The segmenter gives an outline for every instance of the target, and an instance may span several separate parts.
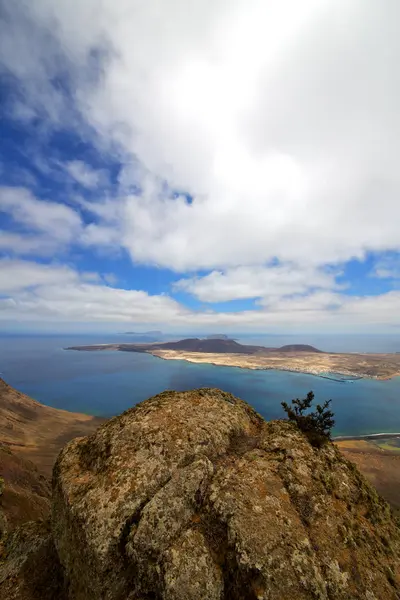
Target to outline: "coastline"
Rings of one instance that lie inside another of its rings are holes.
[[[398,375],[396,374],[390,377],[386,376],[367,375],[355,372],[334,372],[339,376],[336,378],[325,373],[327,371],[317,371],[286,366],[272,365],[253,365],[249,364],[245,365],[216,362],[215,360],[202,360],[194,357],[182,356],[169,356],[154,352],[146,352],[153,356],[165,360],[180,360],[188,362],[192,364],[206,364],[218,367],[220,366],[238,368],[248,370],[261,370],[263,371],[272,370],[310,375],[340,383],[351,383],[363,379],[369,379],[382,381],[389,380]]]
[[[129,345],[128,349],[125,344],[99,344],[88,346],[77,346],[64,348],[64,350],[87,351],[92,352],[117,351],[145,353],[164,360],[181,360],[195,364],[207,364],[215,366],[224,366],[252,370],[273,370],[311,375],[340,383],[352,383],[357,380],[366,379],[382,381],[389,380],[395,377],[400,377],[400,355],[387,354],[347,353],[321,353],[295,352],[287,353],[271,352],[267,354],[249,354],[222,352],[218,353],[200,352],[193,352],[184,350],[152,349],[151,344],[141,345]]]
[[[396,380],[390,388],[394,386],[397,391],[398,368],[399,362],[392,361],[393,355],[383,354],[368,355],[315,353],[301,352],[259,354],[190,352],[178,350],[144,347],[136,344],[128,347],[116,343],[70,348],[82,351],[100,351],[100,355],[105,350],[121,351],[125,353],[136,352],[142,353],[165,360],[183,361],[189,364],[203,364],[205,368],[211,366],[216,367],[220,366],[233,367],[249,373],[253,371],[269,371],[279,373],[294,373],[300,375],[313,376],[331,383],[355,383],[354,394],[358,391],[357,380],[362,388],[369,380],[372,386],[380,385],[379,381]],[[389,420],[386,424],[382,422],[382,428],[374,427],[374,418],[371,422],[372,427],[363,431],[338,431],[334,437],[335,441],[366,440],[372,441],[379,438],[398,437],[398,424],[394,423],[395,430],[390,432],[392,424]],[[342,385],[343,392],[352,394],[351,388],[346,392]],[[308,385],[312,388],[314,384],[309,381]],[[380,393],[377,387],[375,393]],[[228,373],[224,377],[231,377]]]
[[[332,441],[336,442],[339,441],[346,441],[365,440],[369,440],[371,441],[375,439],[393,439],[400,438],[400,432],[394,433],[383,432],[379,433],[375,433],[351,436],[336,436],[332,437]]]
[[[311,375],[341,383],[352,383],[358,379],[387,380],[400,375],[400,355],[387,353],[335,353],[323,352],[311,347],[299,345],[295,347],[287,346],[280,348],[267,348],[256,346],[247,346],[234,343],[221,342],[224,346],[213,344],[213,349],[208,348],[209,344],[197,338],[168,343],[150,344],[100,344],[88,346],[74,346],[66,349],[81,351],[114,351],[146,353],[165,360],[184,360],[191,363],[206,364],[217,366],[228,366],[253,370],[272,370],[294,372]],[[201,344],[207,344],[206,348]]]

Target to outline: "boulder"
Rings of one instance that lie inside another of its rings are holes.
[[[54,543],[63,571],[70,600],[292,600],[312,599],[323,600],[394,600],[400,598],[400,532],[387,504],[330,442],[320,449],[313,448],[295,425],[285,421],[265,422],[248,404],[227,393],[212,388],[185,392],[165,392],[142,403],[106,423],[92,436],[71,441],[58,456],[53,475],[52,526]]]
[[[25,523],[8,534],[0,543],[0,599],[5,600],[68,600],[64,585],[63,572],[56,553],[52,537],[50,524],[45,521],[32,522]]]

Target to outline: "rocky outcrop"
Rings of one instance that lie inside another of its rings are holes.
[[[55,572],[63,574],[64,582],[62,587],[55,575],[51,581],[66,593],[69,600],[262,600],[316,599],[321,600],[394,600],[400,598],[400,533],[388,506],[331,443],[320,449],[313,448],[296,426],[284,421],[266,422],[245,402],[218,390],[203,389],[189,392],[166,392],[148,400],[108,422],[90,437],[73,440],[62,450],[53,471],[52,539],[44,537],[49,554],[54,541]]]
[[[91,437],[71,442],[62,451],[54,470],[53,523],[55,544],[69,582],[71,598],[96,598],[235,599],[343,598],[394,599],[399,595],[399,533],[386,504],[331,444],[320,450],[313,449],[296,427],[284,421],[267,423],[245,403],[226,393],[216,390],[200,390],[183,393],[167,392],[148,400],[107,423]]]
[[[0,544],[0,597],[4,600],[68,600],[64,585],[63,572],[56,553],[51,533],[51,529],[48,522],[39,521],[26,523],[9,534]]]

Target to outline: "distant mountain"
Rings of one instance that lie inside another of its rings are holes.
[[[232,339],[226,338],[208,338],[204,339],[198,338],[189,338],[176,341],[146,343],[147,340],[142,340],[144,343],[112,344],[107,344],[83,346],[75,346],[66,349],[72,350],[85,351],[116,350],[128,352],[153,352],[157,350],[171,350],[187,352],[212,353],[247,354],[255,354],[299,352],[316,353],[323,352],[312,346],[299,344],[283,346],[279,348],[254,345],[247,345],[241,344]]]
[[[272,352],[282,352],[286,353],[293,352],[314,352],[319,353],[321,351],[311,346],[305,345],[289,345],[278,348],[274,348],[252,345],[245,345],[228,338],[224,339],[218,338],[205,339],[195,338],[188,338],[183,340],[158,343],[153,343],[149,345],[143,344],[132,345],[128,344],[120,344],[117,349],[124,351],[131,351],[138,352],[160,350],[171,350],[191,352],[214,353],[256,354]]]
[[[149,336],[154,337],[154,336],[158,337],[162,337],[163,335],[164,334],[160,331],[156,330],[150,330],[152,331],[140,332],[133,332],[127,331],[129,332],[124,332],[125,335],[144,336]]]
[[[224,334],[212,334],[207,336],[206,335],[206,339],[220,339],[225,340],[234,339]]]
[[[280,352],[305,352],[318,353],[322,353],[324,352],[310,345],[300,344],[293,344],[291,345],[285,345],[277,349]]]
[[[131,336],[133,337],[135,342],[146,343],[158,342],[164,338],[163,333],[160,331],[153,330],[155,331],[139,332],[131,332],[129,331],[124,333],[124,335]]]
[[[127,351],[168,350],[174,350],[192,352],[217,353],[241,353],[252,354],[267,350],[260,346],[245,346],[233,340],[227,339],[211,339],[189,338],[181,340],[170,342],[157,343],[146,346],[147,345],[128,346],[120,345],[119,349]]]

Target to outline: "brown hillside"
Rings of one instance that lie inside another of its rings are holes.
[[[16,455],[6,446],[0,445],[0,475],[1,481],[0,488],[0,539],[2,532],[11,530],[27,521],[48,518],[50,511],[51,486],[49,479],[38,471],[37,467],[30,461]]]
[[[346,440],[335,442],[346,458],[354,462],[363,474],[393,508],[400,517],[400,447],[391,449],[389,445],[386,445],[388,449],[382,447],[376,442],[364,440]]]
[[[32,460],[40,470],[50,476],[56,456],[65,443],[75,437],[89,435],[105,420],[87,415],[60,410],[45,406],[13,388],[0,378],[0,442],[10,448],[14,454],[26,459]]]

